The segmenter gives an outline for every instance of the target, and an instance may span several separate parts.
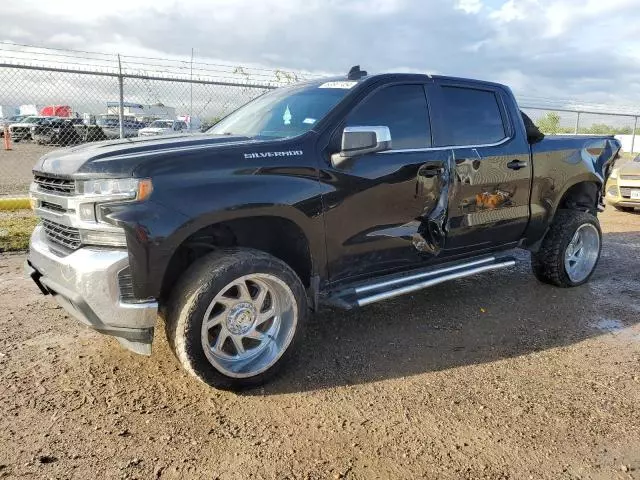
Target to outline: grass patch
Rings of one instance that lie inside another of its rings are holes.
[[[29,239],[34,228],[37,223],[37,219],[31,210],[18,210],[9,212],[0,212],[0,252],[17,251],[24,251],[28,249]]]

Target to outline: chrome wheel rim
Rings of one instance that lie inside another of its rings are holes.
[[[277,277],[267,274],[252,274],[238,278],[221,289],[207,308],[202,322],[201,339],[205,354],[212,366],[225,375],[238,378],[255,376],[265,371],[274,365],[286,350],[291,342],[297,326],[297,311],[295,297],[290,287]]]
[[[567,246],[565,251],[564,262],[566,272],[572,282],[578,283],[586,279],[592,272],[597,262],[600,249],[600,238],[599,233],[595,226],[589,223],[580,226]]]

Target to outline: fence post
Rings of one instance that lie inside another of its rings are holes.
[[[576,121],[574,134],[576,134],[577,135],[579,131],[580,113],[578,110]]]
[[[634,124],[632,133],[631,146],[631,152],[629,153],[634,153],[635,140],[636,134],[637,125],[638,121],[638,117],[636,115],[634,118]]]
[[[193,47],[191,53],[190,76],[190,100],[189,123],[189,131],[191,131],[193,123],[193,71],[194,53],[194,49]]]
[[[118,77],[119,89],[119,133],[120,139],[125,138],[124,131],[124,90],[122,70],[120,55],[118,53],[118,63],[119,73]]]

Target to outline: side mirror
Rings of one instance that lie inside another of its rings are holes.
[[[332,155],[331,158],[333,166],[336,167],[347,160],[354,157],[366,154],[390,150],[392,144],[390,131],[387,126],[354,126],[345,128],[342,135],[342,140],[341,151]]]

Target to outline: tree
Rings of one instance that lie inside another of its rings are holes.
[[[546,115],[538,119],[537,124],[538,128],[545,134],[556,134],[561,133],[561,129],[560,124],[561,119],[559,115],[555,112],[548,112]]]

